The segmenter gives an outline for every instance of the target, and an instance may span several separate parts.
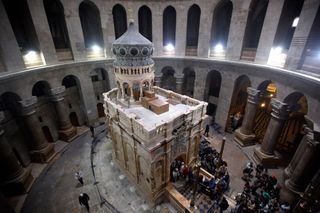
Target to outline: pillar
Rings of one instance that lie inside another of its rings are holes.
[[[0,188],[4,194],[9,195],[22,194],[28,192],[33,182],[33,177],[30,169],[24,169],[19,162],[12,150],[9,144],[4,135],[4,131],[0,128],[0,168],[1,166],[0,183],[1,181]],[[0,111],[0,123],[4,118],[4,113]]]
[[[54,145],[48,143],[43,133],[39,124],[38,118],[36,114],[36,109],[37,99],[34,95],[31,98],[23,100],[19,102],[21,110],[21,115],[23,118],[25,125],[29,132],[31,137],[28,140],[29,151],[31,159],[35,162],[44,163],[49,162],[52,158],[55,152],[54,149]]]
[[[159,56],[163,55],[163,13],[163,9],[152,10],[152,33],[154,48],[154,54],[155,56]]]
[[[278,26],[282,10],[284,4],[284,0],[269,0],[268,6],[261,33],[258,46],[257,49],[255,60],[256,63],[267,64],[271,49],[273,45],[274,40]]]
[[[269,167],[275,167],[280,158],[279,155],[274,153],[275,147],[282,130],[285,122],[288,117],[289,112],[288,111],[288,105],[278,100],[273,98],[271,101],[272,111],[270,120],[265,134],[263,140],[261,147],[255,148],[254,153],[254,160],[258,163],[262,163],[264,166]]]
[[[86,59],[86,53],[83,34],[81,22],[80,21],[79,12],[78,7],[79,9],[79,2],[66,0],[62,0],[61,2],[63,3],[65,11],[65,19],[69,37],[71,47],[75,62],[76,61],[81,61]]]
[[[44,57],[45,61],[47,65],[56,64],[58,61],[55,48],[51,34],[45,11],[44,9],[43,0],[27,0],[30,12],[35,29],[35,30],[39,44],[40,49]]]
[[[67,113],[68,111],[64,97],[65,95],[65,88],[66,87],[62,86],[50,90],[51,97],[50,98],[53,103],[56,110],[58,116],[59,128],[59,138],[65,141],[69,141],[76,135],[77,131],[77,129],[73,126],[72,125],[70,121]]]
[[[185,56],[186,48],[186,41],[187,23],[187,18],[188,9],[190,8],[184,8],[178,7],[180,8],[176,8],[176,37],[175,42],[176,40],[175,51],[175,55],[180,56]]]
[[[106,7],[104,2],[102,2],[98,1],[100,2],[95,2],[97,5],[99,9],[100,14],[101,26],[103,37],[104,47],[105,56],[110,57],[112,56],[111,46],[112,48],[112,46],[110,42],[108,42],[108,30],[109,26],[111,29],[113,24],[114,23],[110,22],[108,11],[108,10]]]
[[[305,136],[306,138],[305,143],[306,143],[303,155],[301,155],[299,161],[294,170],[291,176],[288,180],[285,181],[285,186],[290,190],[295,193],[300,193],[304,191],[311,180],[319,168],[318,162],[319,158],[319,150],[320,144],[318,141],[314,140],[314,134],[319,134],[319,131],[318,133],[314,133],[311,129],[307,128],[307,133]]]
[[[300,143],[299,144],[298,148],[297,148],[295,153],[288,166],[285,168],[284,173],[284,177],[286,178],[290,178],[292,174],[295,169],[301,158],[305,153],[304,154],[306,147],[308,138],[306,134],[302,139]],[[307,131],[306,128],[306,126],[303,127],[305,132]]]
[[[259,103],[260,99],[260,91],[251,87],[248,87],[247,90],[248,95],[243,122],[242,121],[242,126],[235,131],[235,136],[234,140],[239,144],[242,146],[246,146],[255,144],[254,143],[255,135],[253,131],[254,120],[255,118]]]
[[[0,25],[1,29],[0,38],[0,49],[2,61],[4,65],[6,71],[10,71],[21,70],[25,69],[25,67],[23,59],[17,42],[13,31],[2,1],[0,1]]]
[[[181,90],[183,90],[183,80],[184,80],[183,76],[177,76],[176,78],[175,76],[176,82],[176,91],[174,91],[180,94],[182,94],[185,92]]]
[[[212,17],[212,13],[211,4],[210,7],[201,7],[201,12],[199,28],[198,44],[197,53],[198,57],[208,58],[209,52],[211,28]],[[208,29],[209,27],[209,31]]]
[[[234,5],[230,24],[229,37],[228,35],[227,50],[226,55],[227,59],[232,60],[240,60],[243,45],[246,26],[249,12],[250,0],[242,0],[240,1],[233,1]]]
[[[285,68],[291,70],[295,70],[300,68],[301,59],[303,58],[303,53],[304,53],[308,38],[320,4],[320,0],[307,0],[309,1],[304,1],[303,7],[299,17],[299,22],[295,30],[290,47],[288,52],[286,61],[285,66]]]

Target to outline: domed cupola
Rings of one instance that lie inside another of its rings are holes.
[[[125,103],[129,103],[128,100],[132,103],[132,102],[139,101],[143,95],[145,91],[153,91],[154,73],[154,62],[151,57],[153,53],[153,43],[139,33],[135,27],[133,20],[131,20],[127,31],[119,38],[114,42],[112,48],[113,52],[116,56],[114,63],[114,69],[115,77],[117,82],[118,94],[117,99]]]

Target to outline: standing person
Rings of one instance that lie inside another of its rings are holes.
[[[229,206],[228,202],[224,196],[222,196],[222,198],[219,203],[220,211],[220,213],[221,213],[226,210]]]
[[[79,202],[81,206],[85,206],[88,212],[90,212],[90,209],[88,201],[90,200],[90,196],[89,198],[88,194],[84,193],[81,193],[79,196]]]
[[[207,124],[205,128],[205,132],[204,135],[207,137],[209,137],[209,125]]]
[[[81,171],[79,171],[75,173],[75,178],[79,181],[82,186],[84,185],[83,176]]]

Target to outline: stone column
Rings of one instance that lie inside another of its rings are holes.
[[[227,46],[226,58],[230,60],[240,60],[243,44],[247,20],[249,12],[250,0],[242,0],[240,1],[233,1],[234,4],[233,9],[230,25],[230,27],[228,39]]]
[[[284,176],[286,179],[291,177],[292,174],[295,169],[301,158],[305,153],[304,154],[307,144],[307,142],[308,138],[306,134],[302,139],[300,143],[299,144],[298,148],[297,148],[295,153],[289,164],[285,169],[284,172]],[[308,127],[304,126],[304,132],[307,133],[307,128]]]
[[[234,140],[242,146],[254,145],[255,134],[253,133],[253,129],[254,121],[258,107],[260,99],[260,91],[251,87],[247,87],[248,96],[247,103],[246,105],[244,117],[242,124],[242,126],[235,131],[235,136]]]
[[[274,153],[274,151],[275,147],[284,125],[285,121],[288,117],[289,112],[288,111],[288,105],[278,100],[273,98],[271,101],[272,111],[271,116],[261,147],[254,150],[254,158],[257,163],[262,163],[264,166],[271,167],[275,166],[278,160],[279,160],[279,156]]]
[[[111,28],[113,24],[110,24],[114,22],[110,22],[108,15],[108,10],[106,7],[105,3],[101,1],[97,2],[95,2],[97,5],[99,9],[100,13],[101,26],[103,37],[104,48],[105,56],[110,57],[112,56],[111,47],[112,46],[108,41],[108,29],[110,26]]]
[[[198,44],[197,53],[198,57],[208,58],[209,53],[210,41],[211,28],[212,20],[212,9],[210,8],[215,8],[210,6],[211,7],[204,7],[206,6],[201,7],[201,14],[200,18],[199,31]]]
[[[43,0],[27,0],[30,12],[37,36],[37,38],[39,42],[39,46],[44,58],[47,65],[56,64],[58,61],[55,48],[51,34],[45,11],[44,9]]]
[[[63,3],[65,11],[65,19],[69,36],[70,42],[71,47],[75,62],[76,61],[81,61],[86,59],[86,53],[82,28],[79,15],[79,3],[80,2],[65,0],[60,1]]]
[[[183,94],[183,90],[182,92],[183,88],[183,80],[184,80],[183,76],[177,76],[176,78],[175,76],[176,82],[176,91],[174,91],[180,94]]]
[[[76,135],[77,131],[77,129],[73,126],[72,125],[67,114],[68,110],[66,106],[65,99],[64,100],[65,92],[65,88],[66,87],[62,86],[50,90],[51,97],[50,98],[53,103],[56,110],[58,116],[59,126],[59,138],[65,141],[69,141]]]
[[[1,29],[0,38],[0,49],[2,61],[4,65],[6,71],[10,71],[21,70],[25,69],[25,65],[20,51],[13,31],[2,1],[0,1],[0,25]]]
[[[261,33],[258,46],[257,49],[255,60],[256,63],[267,64],[267,63],[274,40],[278,26],[282,10],[284,4],[284,0],[269,0],[268,6]]]
[[[291,191],[296,193],[300,193],[304,191],[312,178],[315,174],[319,168],[319,151],[320,143],[317,141],[315,141],[314,134],[318,134],[319,136],[319,132],[314,132],[310,129],[306,127],[307,133],[305,136],[306,138],[306,144],[303,155],[301,155],[299,161],[294,170],[291,176],[288,180],[285,181],[285,186]]]
[[[33,177],[30,169],[24,169],[19,162],[12,150],[9,144],[4,135],[4,131],[0,127],[0,168],[1,166],[0,183],[1,181],[0,187],[5,194],[9,195],[26,193],[30,188],[33,181]],[[4,113],[0,111],[0,123],[4,118]]]
[[[30,152],[30,156],[33,161],[36,162],[44,163],[49,162],[52,158],[54,154],[54,145],[48,143],[43,133],[39,124],[38,118],[36,114],[36,109],[37,99],[34,95],[32,97],[19,102],[21,109],[21,115],[23,118],[25,125],[29,131],[32,139],[28,139],[28,144]]]
[[[303,7],[299,17],[299,22],[295,30],[290,47],[288,52],[286,61],[285,66],[285,68],[291,70],[295,70],[300,68],[301,58],[303,58],[303,55],[309,35],[318,10],[320,4],[320,0],[307,0],[309,1],[304,1]]]
[[[152,34],[154,46],[154,54],[155,56],[159,56],[163,55],[163,9],[152,10]]]
[[[181,6],[175,9],[177,9],[176,14],[176,26],[175,51],[175,55],[180,56],[185,56],[186,48],[186,41],[187,23],[187,18],[188,8],[185,8]]]

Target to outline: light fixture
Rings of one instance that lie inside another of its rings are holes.
[[[220,53],[224,51],[224,48],[222,44],[219,43],[215,45],[214,50],[216,53]]]
[[[292,27],[297,27],[299,21],[299,17],[296,17],[293,22],[292,25]]]
[[[261,103],[261,105],[260,105],[262,108],[265,107],[265,103]]]
[[[166,51],[170,51],[170,52],[174,50],[176,48],[170,43],[169,43],[164,47]]]
[[[35,60],[37,57],[37,52],[33,50],[32,50],[28,51],[28,52],[25,56],[25,58],[29,61]]]
[[[96,45],[94,45],[91,47],[94,52],[99,52],[101,49],[101,47],[95,44]]]
[[[273,97],[273,94],[268,95],[271,97]]]

